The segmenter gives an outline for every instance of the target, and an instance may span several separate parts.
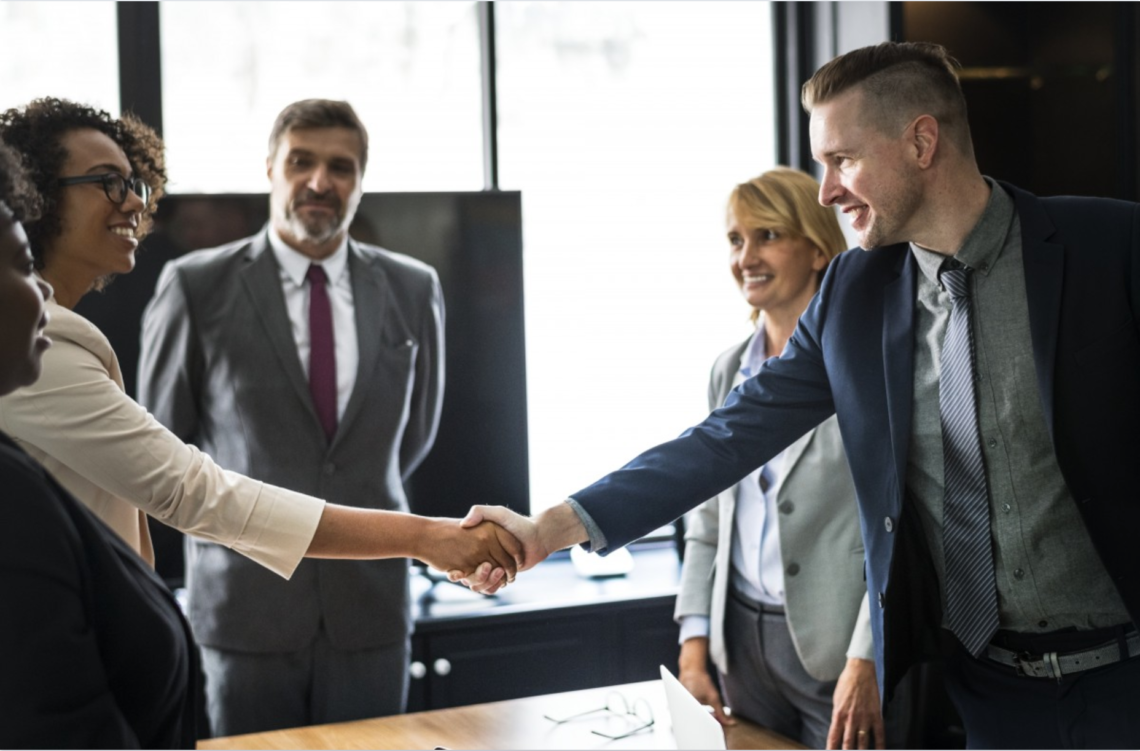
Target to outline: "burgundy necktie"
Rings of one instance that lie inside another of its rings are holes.
[[[309,268],[306,277],[309,283],[310,300],[309,311],[310,346],[309,373],[309,386],[316,412],[327,438],[331,443],[337,427],[337,384],[334,331],[327,287],[327,275],[321,266],[313,264]]]

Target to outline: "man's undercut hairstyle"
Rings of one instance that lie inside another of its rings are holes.
[[[940,131],[949,137],[964,155],[972,155],[973,150],[968,121],[966,103],[957,74],[961,66],[942,45],[919,42],[885,42],[877,45],[860,48],[835,58],[824,65],[802,86],[801,98],[804,109],[810,113],[815,106],[829,101],[856,87],[865,94],[865,113],[879,130],[896,137],[898,127],[923,114],[932,115],[939,123]]]
[[[306,99],[289,104],[278,116],[273,126],[268,142],[270,159],[274,159],[281,138],[287,131],[303,129],[344,127],[358,132],[361,144],[360,163],[362,173],[366,166],[368,153],[368,136],[366,128],[351,105],[345,101],[321,99]]]

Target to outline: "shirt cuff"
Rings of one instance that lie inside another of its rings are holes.
[[[273,571],[284,578],[289,579],[309,548],[326,505],[325,501],[310,496],[263,483],[254,508],[244,529],[232,545],[232,549]]]
[[[568,498],[565,502],[571,507],[583,525],[588,535],[588,542],[581,545],[587,552],[596,552],[602,555],[608,553],[608,543],[603,532],[587,511],[576,501],[572,498]]]
[[[710,620],[709,616],[691,615],[680,617],[680,634],[678,643],[682,644],[686,641],[693,638],[708,637],[710,632]]]

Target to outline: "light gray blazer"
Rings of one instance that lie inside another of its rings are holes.
[[[443,299],[435,271],[417,260],[350,240],[348,256],[360,357],[355,386],[331,445],[325,438],[313,406],[287,315],[278,266],[265,232],[219,248],[194,252],[166,265],[144,319],[139,384],[139,400],[179,437],[198,446],[221,466],[260,480],[345,505],[407,511],[404,482],[429,451],[436,434],[444,384]],[[293,652],[312,642],[322,621],[333,645],[345,650],[371,649],[403,640],[411,629],[406,559],[363,561],[303,560],[289,582],[225,547],[193,539],[188,541],[189,618],[199,643],[215,648],[257,652]]]
[[[785,478],[777,497],[781,550],[785,573],[785,609],[791,635],[800,661],[810,676],[823,682],[836,679],[843,670],[847,654],[874,659],[866,585],[863,579],[864,553],[853,483],[834,415],[787,448]],[[724,639],[725,606],[731,579],[731,555],[736,497],[735,485],[688,513],[685,555],[675,617],[698,615],[710,617],[710,657],[721,672],[730,673]],[[709,390],[710,410],[721,406],[734,385],[747,341],[719,355],[711,374]]]

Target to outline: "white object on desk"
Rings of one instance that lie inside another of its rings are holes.
[[[702,749],[717,751],[726,750],[726,741],[724,731],[719,722],[683,686],[663,664],[660,669],[673,730],[679,751]]]
[[[634,563],[633,558],[627,548],[621,548],[604,557],[594,553],[588,553],[580,546],[576,545],[571,548],[570,557],[576,572],[584,578],[594,578],[624,576],[633,570]]]

